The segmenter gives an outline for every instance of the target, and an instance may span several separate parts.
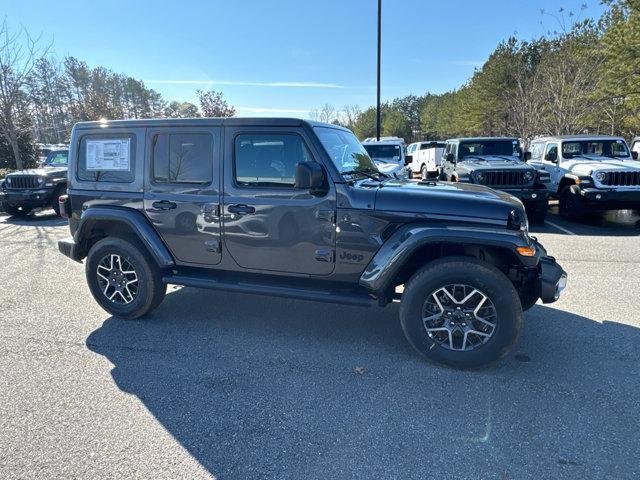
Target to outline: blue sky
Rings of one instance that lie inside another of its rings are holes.
[[[183,0],[175,1],[104,0],[100,2],[73,0],[45,1],[3,0],[6,17],[12,28],[25,27],[33,34],[42,33],[46,39],[53,39],[55,54],[76,56],[94,66],[104,66],[143,80],[169,100],[194,101],[197,88],[221,90],[242,116],[307,116],[309,111],[329,102],[339,109],[346,104],[357,104],[364,108],[375,103],[376,0],[262,0]],[[540,11],[557,13],[561,7],[582,17],[598,17],[604,8],[596,0],[383,0],[383,42],[382,97],[388,99],[408,94],[438,93],[461,86],[486,59],[500,41],[515,33],[521,38],[532,38],[557,27],[556,20]],[[581,12],[583,2],[588,8]]]

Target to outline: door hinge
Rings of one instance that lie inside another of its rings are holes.
[[[324,249],[320,248],[322,249],[317,249],[315,252],[315,259],[318,261],[322,262],[333,263],[335,260],[335,251],[332,249]]]

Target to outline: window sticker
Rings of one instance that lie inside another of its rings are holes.
[[[93,171],[130,171],[130,138],[122,139],[86,140],[86,170]]]

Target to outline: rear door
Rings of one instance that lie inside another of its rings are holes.
[[[335,259],[335,226],[336,194],[333,182],[328,182],[326,193],[313,195],[307,190],[294,189],[294,176],[297,162],[318,161],[319,155],[314,151],[310,140],[301,127],[225,127],[224,191],[223,222],[225,246],[236,264],[245,269],[317,275],[327,275],[333,271]]]
[[[220,177],[221,127],[179,127],[175,128],[155,128],[147,130],[147,162],[144,198],[144,208],[146,214],[178,262],[202,266],[215,265],[221,261],[220,225]]]

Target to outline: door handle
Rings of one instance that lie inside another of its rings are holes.
[[[152,203],[152,207],[155,209],[162,210],[169,210],[176,209],[177,207],[177,203],[165,200],[161,200],[163,201],[156,201]]]
[[[240,215],[251,214],[255,213],[255,207],[244,204],[237,204],[233,205],[229,205],[227,210],[231,213]]]

